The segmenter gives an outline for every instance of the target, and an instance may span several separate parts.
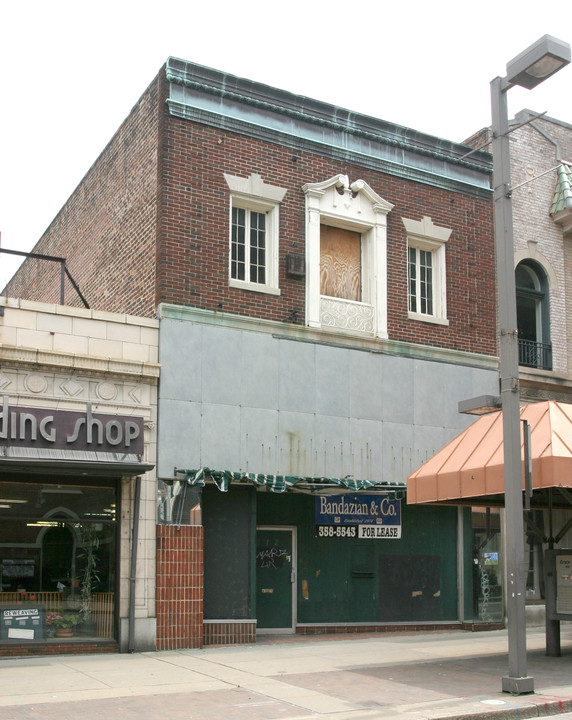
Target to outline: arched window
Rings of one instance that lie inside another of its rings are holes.
[[[548,370],[552,370],[552,349],[550,339],[549,308],[549,291],[547,277],[544,271],[539,264],[531,260],[523,260],[517,267],[515,272],[516,288],[517,320],[519,343],[519,364],[526,366]]]

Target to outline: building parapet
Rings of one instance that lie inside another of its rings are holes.
[[[357,113],[179,59],[170,57],[166,65],[166,76],[170,86],[170,94],[167,101],[170,113],[175,116],[293,147],[316,151],[355,162],[379,171],[439,187],[484,197],[490,197],[491,155],[481,150],[470,154],[467,146],[431,136],[415,130]]]

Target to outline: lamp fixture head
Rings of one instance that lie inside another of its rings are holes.
[[[495,412],[502,408],[500,396],[486,395],[476,397],[458,402],[458,412],[464,414],[476,415],[479,416]]]
[[[532,89],[554,74],[571,61],[571,49],[569,44],[549,35],[545,35],[506,64],[507,73],[506,80],[510,85],[518,85],[528,89]]]

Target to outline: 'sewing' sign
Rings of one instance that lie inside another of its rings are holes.
[[[4,396],[0,411],[0,445],[61,449],[134,454],[143,454],[144,442],[143,419],[138,417],[96,414],[92,412],[91,403],[87,403],[85,413],[45,409],[17,407],[10,407],[8,396]]]

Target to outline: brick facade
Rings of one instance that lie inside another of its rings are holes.
[[[37,244],[35,252],[66,258],[67,266],[92,308],[154,318],[161,304],[160,454],[157,475],[172,486],[181,479],[176,468],[206,467],[274,473],[286,462],[288,474],[341,478],[350,470],[359,479],[404,483],[408,469],[458,432],[457,393],[483,393],[496,381],[495,289],[490,156],[480,152],[465,161],[466,147],[170,58]],[[190,648],[221,642],[254,642],[258,629],[250,570],[237,579],[247,599],[238,610],[226,602],[203,618],[203,526],[157,525],[156,576],[156,649]],[[329,208],[352,207],[352,213],[331,221],[360,237],[360,280],[369,284],[368,305],[388,324],[371,332],[306,323],[306,311],[320,293],[306,289],[318,274],[320,242],[310,243],[306,234],[320,225],[321,213],[308,209],[309,185],[317,195],[327,185]],[[279,206],[277,293],[234,287],[229,283],[230,191],[225,174],[236,179],[260,177],[263,184],[287,190]],[[446,270],[446,315],[414,319],[408,311],[407,236],[405,221],[442,230]],[[6,294],[55,302],[60,295],[57,268],[29,259],[6,288]],[[287,274],[286,259],[291,254],[308,263],[314,249],[312,276]],[[243,528],[254,538],[257,522],[252,506],[245,509]],[[250,568],[250,542],[238,547],[242,566]],[[446,603],[456,608],[457,584],[452,578]],[[196,360],[205,363],[202,377],[189,371]],[[80,300],[69,287],[65,302],[77,306]],[[379,608],[373,608],[372,622],[382,621]],[[227,523],[220,521],[220,539],[226,538]],[[253,395],[255,377],[264,392]],[[257,347],[259,368],[251,373]],[[325,181],[347,176],[338,186]],[[303,551],[311,555],[311,536]],[[285,521],[271,516],[265,524]]]
[[[293,148],[276,140],[269,141],[212,125],[201,116],[180,118],[172,115],[167,104],[168,84],[163,68],[37,244],[35,252],[66,257],[70,271],[92,307],[153,317],[157,303],[164,302],[278,321],[294,317],[303,323],[305,300],[305,278],[289,277],[285,271],[286,254],[305,254],[305,209],[302,185],[322,181],[342,172],[352,181],[363,178],[377,194],[395,206],[388,216],[388,339],[486,354],[496,354],[493,328],[495,313],[494,253],[490,198],[482,191],[478,197],[469,186],[449,189],[391,174],[369,158],[359,165],[353,153],[321,152],[315,144],[303,143]],[[257,172],[265,182],[288,189],[280,208],[279,249],[279,297],[230,287],[228,279],[229,229],[229,191],[223,176],[224,172],[243,178]],[[435,224],[453,229],[446,249],[448,326],[439,326],[407,318],[406,235],[401,217],[418,220],[429,215]],[[59,293],[58,267],[29,259],[8,286],[7,295],[54,301]],[[71,287],[67,292],[66,303],[80,304]]]
[[[157,149],[159,110],[159,82],[157,77],[147,89],[38,242],[33,251],[46,255],[66,258],[68,268],[91,308],[146,317],[155,317],[155,240],[157,221]],[[28,258],[3,293],[8,296],[54,303],[60,302],[60,264]],[[82,307],[81,302],[70,283],[66,281],[65,304]]]
[[[528,400],[555,399],[569,403],[572,394],[570,341],[572,334],[572,251],[561,226],[550,213],[557,177],[557,168],[562,162],[570,164],[572,160],[572,125],[547,117],[532,119],[535,113],[523,109],[514,119],[513,126],[523,125],[511,131],[511,186],[516,189],[512,193],[515,264],[528,260],[536,262],[546,274],[549,290],[550,341],[552,348],[552,371],[521,367],[521,396]],[[466,142],[480,148],[490,140],[490,130],[483,129]]]
[[[203,526],[157,525],[157,567],[156,572],[157,650],[197,647],[202,647],[203,641]]]
[[[553,370],[558,373],[569,372],[568,361],[567,295],[572,294],[569,279],[572,267],[566,267],[567,245],[564,240],[561,227],[555,223],[549,212],[556,180],[556,167],[562,160],[572,160],[572,127],[542,117],[515,131],[515,137],[511,147],[512,182],[514,186],[528,182],[513,193],[515,252],[518,261],[527,257],[537,260],[550,279],[550,333],[553,344]]]

